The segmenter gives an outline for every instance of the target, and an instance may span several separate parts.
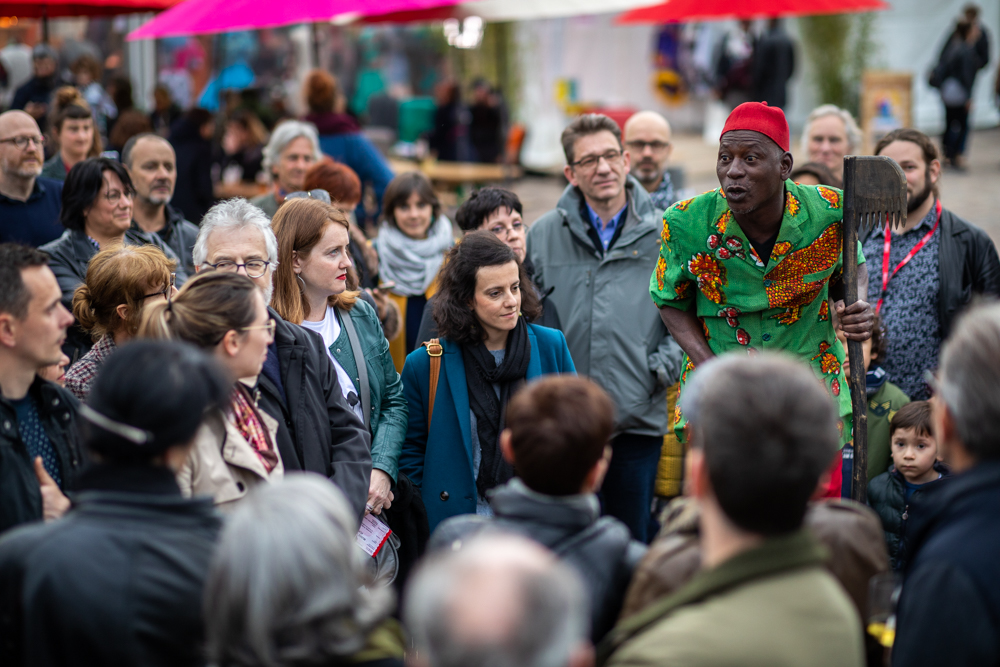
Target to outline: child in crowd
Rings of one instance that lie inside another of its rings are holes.
[[[879,315],[875,314],[871,339],[862,342],[863,358],[866,372],[868,441],[867,479],[869,483],[876,477],[889,469],[891,459],[890,440],[890,421],[899,409],[911,401],[909,397],[897,386],[889,381],[888,375],[882,365],[888,345],[887,333]],[[851,471],[847,461],[853,461],[845,456],[843,492],[844,497],[850,497]],[[846,350],[847,342],[839,325],[835,327],[838,339]],[[845,353],[844,368],[847,379],[850,380],[851,374],[850,364]],[[829,311],[834,314],[833,306]]]
[[[937,446],[931,431],[931,407],[929,401],[916,401],[903,406],[892,418],[890,424],[891,450],[893,463],[887,472],[880,474],[871,481],[868,488],[868,503],[880,515],[893,568],[897,570],[902,568],[900,553],[901,540],[913,500],[929,485],[948,475],[948,469],[937,458]]]

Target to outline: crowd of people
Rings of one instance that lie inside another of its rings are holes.
[[[906,177],[907,212],[901,229],[876,229],[858,242],[858,301],[844,302],[842,158],[859,151],[859,131],[849,112],[827,104],[811,112],[801,142],[810,162],[795,166],[788,123],[778,106],[746,101],[732,110],[719,141],[717,189],[680,202],[670,177],[671,127],[663,116],[646,110],[619,124],[598,113],[576,117],[561,134],[567,186],[550,211],[528,225],[516,193],[490,186],[470,194],[450,220],[428,178],[419,172],[395,174],[339,106],[335,79],[316,71],[305,82],[310,115],[266,129],[247,111],[226,119],[227,174],[267,173],[266,193],[216,202],[197,173],[211,158],[215,118],[196,109],[175,119],[170,139],[150,130],[126,137],[116,158],[102,152],[101,91],[55,87],[45,129],[29,110],[0,113],[0,648],[4,664],[416,665],[421,667],[766,664],[881,665],[890,646],[893,665],[1000,663],[997,520],[1000,308],[974,299],[1000,296],[1000,258],[987,234],[943,207],[938,193],[942,162],[932,139],[909,127],[886,134],[873,151],[897,161]],[[853,501],[854,429],[846,341],[862,342],[867,405],[869,507]],[[896,610],[876,617],[869,581],[905,575]],[[377,211],[363,202],[368,187],[378,194]],[[59,142],[50,158],[43,129]]]

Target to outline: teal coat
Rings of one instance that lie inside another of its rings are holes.
[[[389,352],[389,347],[376,312],[367,302],[359,299],[350,311],[350,316],[358,335],[368,374],[371,408],[370,422],[372,435],[372,467],[384,471],[395,481],[397,476],[400,453],[407,430],[407,403],[403,393],[403,385]],[[360,377],[348,335],[341,320],[341,334],[329,349],[353,380],[355,391],[360,394]],[[338,319],[343,314],[338,310]]]
[[[399,466],[401,471],[421,489],[431,532],[442,521],[452,516],[475,513],[477,493],[473,469],[470,406],[463,359],[460,346],[447,339],[441,339],[443,354],[430,432],[427,427],[427,409],[429,398],[430,358],[423,346],[407,355],[402,375],[410,418]],[[575,373],[575,367],[563,334],[559,330],[528,324],[531,355],[526,376],[528,381],[546,374]]]

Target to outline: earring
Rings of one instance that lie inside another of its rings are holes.
[[[304,281],[299,274],[296,274],[296,277],[300,284],[301,284],[300,291],[304,292],[306,288],[306,285]]]

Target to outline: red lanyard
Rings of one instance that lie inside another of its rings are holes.
[[[939,225],[942,213],[942,207],[939,200],[936,203],[936,220],[933,227],[899,263],[893,270],[890,276],[889,271],[889,262],[891,243],[891,233],[888,223],[885,227],[884,246],[882,268],[882,292],[883,296],[878,300],[875,311],[878,315],[882,306],[887,286],[892,277],[916,255],[933,235]]]

